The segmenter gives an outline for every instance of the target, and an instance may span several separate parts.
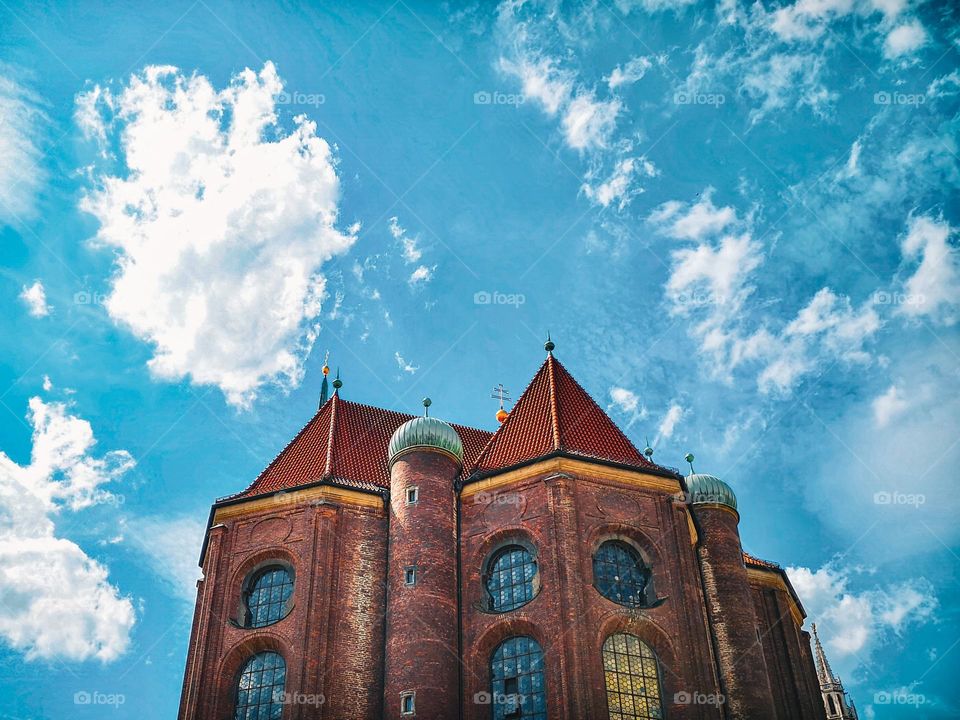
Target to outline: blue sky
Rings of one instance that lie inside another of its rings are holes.
[[[178,704],[200,540],[211,500],[245,487],[316,409],[324,354],[341,370],[346,398],[411,413],[428,393],[439,417],[492,429],[497,407],[489,392],[500,381],[517,396],[537,369],[548,328],[563,362],[641,448],[649,438],[661,463],[680,467],[684,451],[736,488],[745,550],[785,565],[864,718],[955,718],[960,625],[957,615],[958,400],[960,35],[951,3],[869,0],[703,5],[665,0],[437,5],[408,2],[309,9],[196,1],[135,6],[3,3],[0,12],[0,534],[0,687],[4,718],[172,717]],[[87,692],[106,704],[81,705]]]

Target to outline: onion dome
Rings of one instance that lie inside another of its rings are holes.
[[[703,473],[694,473],[692,464],[694,456],[688,453],[685,458],[691,467],[691,473],[685,477],[691,505],[723,505],[737,512],[737,500],[734,492],[728,484],[715,476]]]
[[[455,429],[445,422],[436,418],[425,416],[414,418],[406,422],[396,430],[390,440],[388,453],[390,465],[401,455],[414,449],[436,450],[454,457],[462,465],[464,456],[461,438]],[[431,400],[424,398],[424,406],[428,408]]]

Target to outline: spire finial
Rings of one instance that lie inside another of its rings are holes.
[[[695,458],[693,454],[688,452],[684,458],[686,462],[690,465],[691,474],[694,474],[695,472],[693,465],[693,462]]]
[[[549,355],[555,349],[555,345],[551,338],[549,330],[547,334],[548,335],[547,339],[544,345],[544,348]]]
[[[337,373],[335,378],[332,384],[334,388],[334,394],[336,395],[343,384],[342,380],[340,378],[340,371],[337,367]]]
[[[328,381],[328,377],[330,370],[328,365],[329,353],[329,349],[325,354],[324,363],[322,367],[322,371],[323,377],[319,402],[319,406],[322,407],[327,401],[329,396]]]
[[[816,624],[812,625],[815,642],[815,661],[818,678],[822,684],[839,682],[834,675],[827,659],[817,632]]]
[[[424,416],[429,418],[429,408],[432,404],[432,400],[428,397],[424,397],[422,402],[424,409]]]
[[[508,411],[505,410],[504,405],[504,400],[511,400],[510,395],[508,390],[504,387],[502,383],[499,383],[493,390],[492,398],[499,399],[499,409],[496,415],[498,422],[502,424],[509,415]]]
[[[646,444],[643,453],[648,459],[651,459],[654,453],[654,449],[652,447],[649,442],[648,437],[645,436],[645,442]]]

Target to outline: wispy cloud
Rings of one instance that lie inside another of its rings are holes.
[[[19,297],[26,304],[29,314],[34,317],[44,317],[49,315],[53,309],[47,302],[45,289],[41,281],[37,280],[31,285],[23,287]]]

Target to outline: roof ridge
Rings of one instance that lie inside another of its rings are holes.
[[[328,431],[326,453],[324,467],[321,475],[321,479],[331,476],[333,465],[333,454],[337,413],[337,409],[339,405],[339,396],[336,391],[330,399],[331,405],[331,414]]]
[[[559,421],[559,413],[554,370],[554,365],[556,361],[551,351],[546,361],[548,370],[549,391],[550,399],[550,406],[552,422],[552,430],[554,446],[554,450],[561,450],[562,448]]]

